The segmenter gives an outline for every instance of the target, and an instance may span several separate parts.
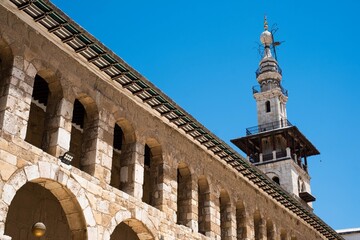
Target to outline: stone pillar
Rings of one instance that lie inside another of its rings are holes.
[[[266,223],[264,219],[262,217],[259,222],[259,228],[258,226],[259,234],[259,240],[267,240],[266,227]]]
[[[221,239],[220,217],[220,213],[219,198],[213,194],[209,194],[210,201],[209,202],[209,206],[208,208],[209,214],[206,218],[210,225],[210,231],[206,233],[206,236],[210,237],[212,239],[217,239],[215,240]]]
[[[290,159],[291,155],[291,150],[288,146],[286,149],[286,153],[287,157],[289,157]]]
[[[190,227],[193,231],[194,232],[198,232],[198,200],[197,181],[193,178],[192,177],[191,186],[191,190],[188,194],[192,195],[189,197],[191,200],[191,202],[189,206],[190,207],[190,211],[187,214],[187,222],[186,226]]]
[[[166,213],[167,217],[176,223],[176,194],[174,200],[175,206],[174,204],[170,204],[172,192],[172,180],[173,176],[176,180],[176,169],[171,168],[168,164],[169,161],[163,160],[163,155],[152,156],[153,165],[154,164],[151,168],[152,168],[152,172],[154,179],[153,193],[152,198],[153,206],[161,210]]]
[[[273,224],[273,235],[272,233],[273,239],[267,239],[270,240],[280,240],[280,235],[277,228],[275,224]]]
[[[0,113],[0,127],[5,133],[25,139],[26,133],[32,94],[32,86],[34,82],[34,76],[27,76],[24,71],[24,62],[23,57],[17,55],[14,59],[14,63],[8,82],[3,85],[0,98],[1,98]]]
[[[98,119],[87,119],[84,124],[83,135],[81,147],[81,151],[80,164],[81,170],[82,170],[95,177],[101,179],[107,179],[106,174],[110,176],[110,173],[106,173],[104,168],[101,165],[101,155],[98,150],[98,148],[105,149],[107,144],[100,139],[98,139],[98,135],[99,121]]]
[[[126,161],[130,163],[127,166],[127,168],[121,169],[121,173],[125,172],[127,171],[130,178],[130,180],[126,186],[125,188],[127,193],[131,195],[140,200],[142,199],[143,194],[144,172],[144,154],[145,148],[144,144],[138,142],[130,144],[132,145],[128,147],[129,151],[129,157],[125,157]]]
[[[71,121],[73,108],[73,104],[67,100],[63,98],[57,105],[58,105],[55,116],[48,119],[48,127],[47,131],[48,145],[46,148],[48,153],[56,157],[62,156],[65,152],[69,151],[70,146],[71,134]]]
[[[249,216],[245,208],[241,207],[243,208],[240,208],[236,209],[236,221],[237,235],[237,239],[240,240],[251,240],[254,235],[254,225],[252,219],[253,218]]]
[[[225,223],[226,233],[224,234],[224,238],[221,239],[230,240],[237,240],[237,238],[236,233],[237,235],[236,226],[236,209],[230,204],[228,204],[226,208],[226,213],[224,217],[225,217]]]
[[[263,161],[263,154],[261,152],[259,155],[259,162],[262,163]]]

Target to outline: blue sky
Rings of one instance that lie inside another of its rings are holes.
[[[277,51],[279,63],[283,71],[283,86],[290,91],[287,109],[289,121],[298,127],[319,150],[321,155],[310,158],[309,163],[313,196],[317,197],[314,207],[316,214],[335,229],[360,227],[360,140],[360,107],[360,78],[360,51],[357,41],[360,37],[359,24],[360,1],[354,0],[285,1],[275,0],[228,0],[224,1],[204,0],[191,1],[139,0],[126,1],[110,0],[100,2],[95,0],[81,1],[52,0],[52,2],[93,35],[158,87],[178,104],[214,133],[232,146],[229,140],[245,135],[245,128],[257,125],[256,105],[252,95],[251,87],[257,84],[255,74],[260,58],[258,52],[259,36],[263,29],[263,15],[267,15],[270,28],[276,23],[279,28],[274,38],[279,41],[284,41]]]

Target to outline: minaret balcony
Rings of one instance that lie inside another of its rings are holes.
[[[282,120],[268,123],[252,127],[246,129],[246,134],[247,136],[257,134],[262,132],[269,131],[281,128],[294,126],[289,122],[286,118],[286,120]]]
[[[264,89],[266,88],[259,86],[261,85],[257,85],[252,87],[253,94],[254,94],[258,93],[263,92],[271,89]],[[283,87],[280,85],[281,86],[276,86],[278,89],[279,87],[283,95],[284,94],[287,98],[288,96],[288,90]]]
[[[280,74],[281,76],[282,74],[282,69],[276,64],[263,64],[256,70],[255,75],[256,73],[256,78],[258,78],[260,74],[267,72],[276,72]]]

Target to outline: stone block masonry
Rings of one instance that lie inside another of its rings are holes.
[[[72,51],[59,39],[10,1],[5,0],[0,3],[0,206],[0,239],[32,239],[31,226],[37,222],[43,222],[47,226],[46,239],[128,239],[133,240],[218,239],[261,239],[288,240],[329,239],[308,223],[208,150],[201,147],[157,112],[146,105],[110,79],[79,55]],[[60,157],[65,153],[72,150],[72,145],[78,154],[76,162],[68,165],[60,161]],[[43,79],[49,90],[46,95],[44,89],[34,84],[36,78]],[[46,107],[39,109],[33,101],[47,101]],[[39,7],[34,3],[24,6],[35,11]],[[56,10],[57,14],[66,18],[60,11]]]

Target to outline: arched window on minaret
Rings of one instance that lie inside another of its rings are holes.
[[[265,105],[266,111],[267,112],[271,112],[270,101],[266,101]]]
[[[276,176],[271,179],[276,183],[280,185],[280,181],[279,177]]]

